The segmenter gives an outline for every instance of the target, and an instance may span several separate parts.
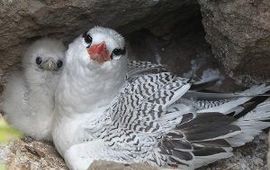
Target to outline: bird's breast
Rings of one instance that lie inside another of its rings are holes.
[[[72,118],[64,117],[60,117],[57,115],[55,119],[54,125],[52,133],[54,143],[59,153],[63,156],[65,152],[68,148],[74,144],[73,139],[74,141],[75,133],[75,132],[77,128],[76,120],[75,122]]]
[[[70,116],[64,115],[56,115],[52,134],[53,136],[53,140],[57,149],[62,156],[68,148],[69,149],[72,145],[73,145],[84,142],[86,140],[90,140],[94,139],[93,135],[99,131],[103,127],[105,123],[104,121],[106,116],[105,113],[105,108],[101,108],[93,110],[93,112],[78,114],[71,114]]]

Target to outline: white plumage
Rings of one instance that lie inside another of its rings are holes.
[[[22,70],[12,73],[8,80],[8,81],[3,93],[3,98],[2,109],[4,112],[4,118],[13,126],[27,135],[39,140],[42,139],[47,140],[51,140],[51,130],[54,113],[54,96],[56,87],[62,68],[66,49],[61,41],[47,38],[43,38],[33,43],[26,51],[23,57],[22,66]]]
[[[123,37],[113,30],[107,28],[95,27],[77,38],[69,46],[66,57],[66,65],[61,76],[56,95],[56,114],[53,131],[53,140],[57,149],[71,169],[82,170],[87,169],[94,160],[105,160],[126,163],[143,162],[156,166],[168,168],[175,167],[186,169],[192,169],[232,156],[232,147],[242,145],[249,141],[263,129],[270,126],[270,122],[261,122],[270,118],[268,96],[254,96],[269,92],[270,86],[260,86],[244,93],[236,94],[206,93],[197,91],[190,91],[192,85],[188,79],[177,77],[169,72],[159,65],[128,63],[127,55],[125,50]],[[264,115],[259,117],[255,115]]]

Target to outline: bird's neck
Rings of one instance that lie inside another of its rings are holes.
[[[60,72],[56,72],[40,71],[35,70],[32,68],[26,68],[24,71],[24,75],[23,75],[28,89],[31,89],[31,93],[41,93],[39,94],[38,94],[41,98],[43,94],[44,95],[47,97],[53,97],[54,95],[56,86],[57,86],[60,75]]]
[[[67,63],[61,79],[60,80],[58,94],[58,100],[63,107],[61,112],[64,112],[69,114],[80,113],[87,113],[94,112],[94,110],[102,108],[106,108],[112,100],[118,93],[125,81],[126,72],[127,68],[127,63],[126,59],[116,65],[107,65],[108,68],[100,67],[93,68],[85,67],[75,62],[71,63]]]

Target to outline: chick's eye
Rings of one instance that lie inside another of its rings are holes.
[[[41,57],[36,57],[36,64],[39,65],[43,62],[42,61]]]
[[[112,51],[112,54],[116,56],[120,55],[124,55],[126,52],[125,47],[124,49],[116,48]]]
[[[60,68],[63,66],[63,61],[59,60],[57,62],[57,67]]]
[[[92,38],[89,34],[88,35],[86,31],[83,35],[84,40],[87,44],[91,44],[92,42]]]

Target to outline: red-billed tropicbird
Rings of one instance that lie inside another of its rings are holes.
[[[51,140],[51,130],[53,117],[54,101],[54,96],[57,83],[61,72],[66,49],[61,41],[46,38],[35,41],[26,51],[22,63],[22,70],[17,71],[12,73],[4,90],[3,97],[2,109],[5,114],[3,115],[11,125],[20,130],[27,135],[37,139]]]
[[[145,163],[164,168],[176,167],[184,169],[192,169],[232,156],[232,147],[240,146],[251,140],[265,128],[269,127],[270,123],[261,121],[270,118],[270,102],[267,96],[252,97],[259,94],[263,94],[270,90],[270,87],[265,85],[257,86],[238,94],[205,93],[197,91],[189,91],[191,84],[188,79],[177,77],[166,71],[159,71],[159,66],[143,66],[130,74],[127,67],[128,60],[123,37],[111,28],[94,27],[74,40],[69,46],[66,56],[66,65],[61,76],[56,96],[56,116],[53,131],[53,141],[58,151],[64,158],[69,168],[79,170],[87,169],[94,160],[104,160],[125,163]]]

